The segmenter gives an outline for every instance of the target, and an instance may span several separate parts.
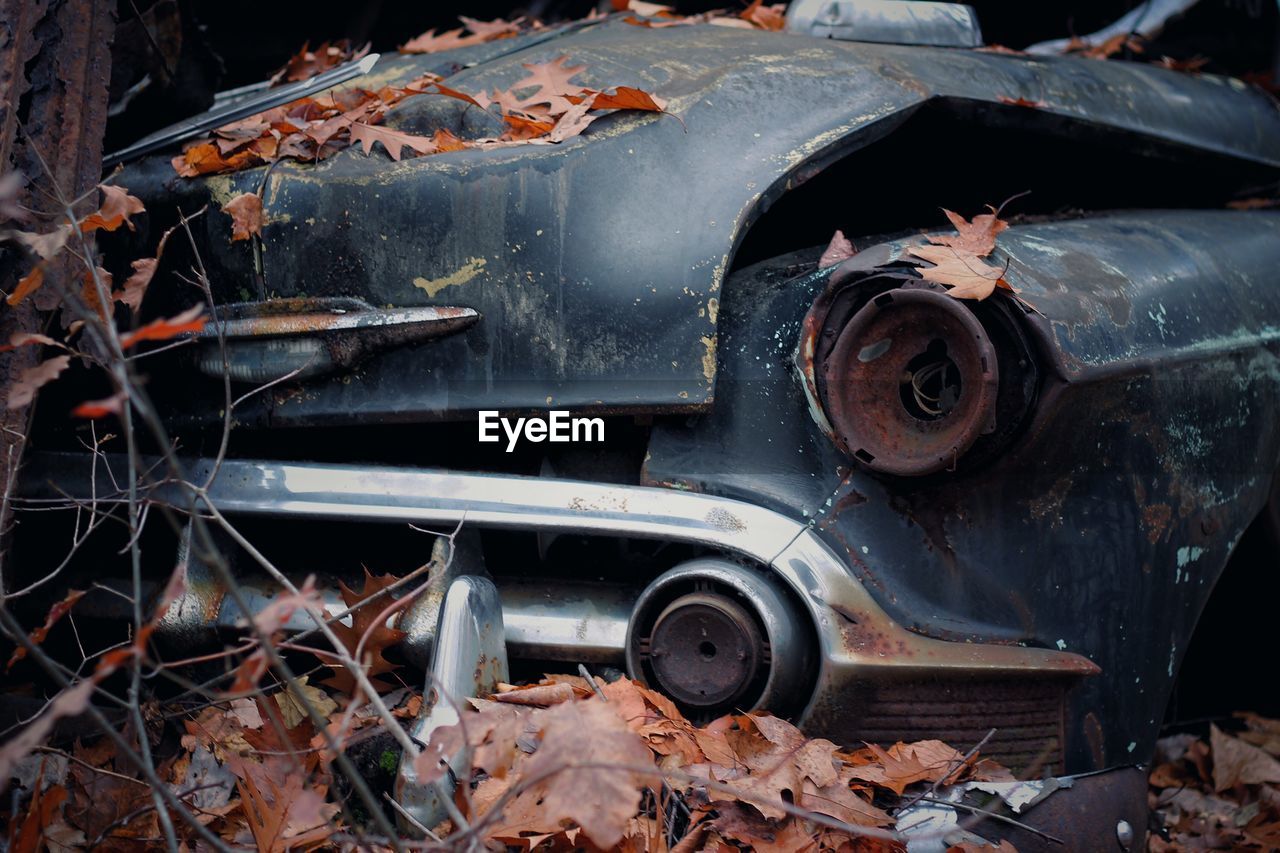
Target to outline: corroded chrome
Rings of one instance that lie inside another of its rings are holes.
[[[1042,678],[1093,675],[1099,667],[1080,655],[1045,648],[940,640],[916,634],[895,623],[840,558],[809,526],[773,511],[733,499],[656,488],[517,476],[339,465],[225,459],[207,495],[223,512],[351,521],[393,521],[614,535],[666,540],[707,546],[769,566],[794,589],[815,629],[819,648],[816,688],[801,720],[828,726],[838,716],[842,698],[856,683],[878,678],[975,675]],[[25,500],[65,501],[67,495],[87,499],[93,495],[90,464],[99,466],[96,483],[124,482],[125,461],[119,457],[66,454],[33,454],[23,486]],[[186,499],[180,487],[168,485],[147,491],[150,499],[185,507]],[[197,460],[187,468],[192,481],[205,481],[212,472],[212,460]],[[123,494],[96,494],[99,506],[124,499]]]
[[[432,744],[432,735],[441,729],[456,725],[467,698],[496,692],[498,683],[509,679],[503,632],[503,618],[497,588],[486,578],[468,575],[456,578],[449,586],[440,615],[431,669],[426,682],[423,708],[411,731],[411,736],[427,750],[438,749],[441,743]],[[451,797],[457,777],[468,775],[469,760],[465,744],[438,758],[446,767],[441,778],[433,781],[421,780],[412,761],[402,759],[396,782],[396,797],[403,810],[421,825],[431,829],[449,816],[441,798]],[[406,832],[415,828],[405,824]]]
[[[722,713],[734,708],[765,707],[780,713],[799,710],[811,684],[816,662],[806,615],[775,574],[723,558],[699,558],[670,569],[645,588],[635,606],[628,629],[627,666],[631,675],[672,696],[692,713]],[[689,637],[688,627],[668,631],[668,640],[660,640],[662,622],[678,616],[679,611],[710,611],[701,618],[692,615],[711,647],[703,652]]]
[[[972,7],[963,4],[917,0],[795,0],[787,11],[787,28],[790,32],[819,37],[853,41],[968,48],[979,47],[983,42],[976,14]]]
[[[292,372],[295,377],[306,378],[349,368],[367,355],[380,350],[436,339],[464,330],[479,320],[479,314],[471,308],[448,306],[421,306],[378,309],[360,300],[348,298],[296,298],[219,306],[217,317],[194,335],[200,342],[198,368],[208,376],[221,377],[225,371],[234,381],[261,382]]]

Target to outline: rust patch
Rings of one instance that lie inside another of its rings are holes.
[[[1061,527],[1061,515],[1062,509],[1073,482],[1069,476],[1064,476],[1056,480],[1049,491],[1031,500],[1029,506],[1030,514],[1037,519],[1049,519],[1051,529]]]
[[[1172,508],[1166,504],[1152,504],[1144,507],[1141,512],[1143,523],[1147,530],[1147,536],[1150,543],[1155,544],[1162,538],[1172,517]]]
[[[1082,725],[1083,731],[1095,769],[1104,767],[1104,733],[1100,721],[1095,712],[1091,711],[1085,715]]]

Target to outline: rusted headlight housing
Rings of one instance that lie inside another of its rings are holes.
[[[1038,391],[1039,371],[1015,314],[1017,307],[996,296],[980,303],[952,298],[941,287],[899,275],[871,274],[853,281],[834,281],[831,289],[816,302],[807,319],[798,364],[807,374],[805,384],[821,412],[820,422],[838,447],[864,468],[887,475],[916,477],[957,470],[997,449],[1022,425]]]

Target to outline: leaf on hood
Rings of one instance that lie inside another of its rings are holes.
[[[144,341],[162,341],[171,339],[179,335],[200,331],[206,325],[207,317],[203,316],[203,305],[197,305],[173,317],[156,320],[120,337],[121,349],[126,349]]]
[[[613,93],[601,92],[594,95],[591,99],[591,109],[613,109],[661,112],[665,111],[666,101],[641,90],[625,86],[617,86]]]
[[[25,407],[33,400],[37,391],[42,387],[57,378],[70,364],[70,357],[64,355],[53,357],[22,371],[9,389],[7,408],[14,409]]]
[[[393,161],[400,161],[405,147],[409,148],[419,155],[435,152],[438,148],[434,138],[410,134],[378,125],[357,122],[351,125],[350,133],[352,141],[361,145],[366,155],[371,154],[374,142],[381,143],[391,157]]]
[[[980,256],[987,256],[994,250],[997,236],[1008,228],[1008,222],[999,218],[997,209],[987,206],[991,213],[975,216],[972,221],[968,221],[958,214],[943,208],[943,212],[956,230],[957,235],[937,234],[928,235],[929,241],[936,245],[948,246]]]
[[[582,85],[571,82],[574,76],[586,69],[586,64],[571,66],[567,55],[562,55],[550,61],[541,63],[522,63],[528,74],[511,87],[512,92],[520,92],[532,88],[534,92],[519,99],[521,106],[527,108],[543,104],[553,114],[563,114],[574,104],[564,96],[578,96],[587,91]]]
[[[970,222],[952,211],[944,209],[944,213],[956,229],[956,234],[927,234],[928,245],[907,247],[906,254],[933,265],[917,270],[923,279],[949,286],[948,294],[955,298],[981,300],[990,296],[997,287],[1014,290],[1003,278],[1004,269],[982,259],[994,250],[997,235],[1008,227],[1008,223],[999,218],[997,210],[989,207],[991,213],[978,215]]]
[[[91,214],[81,221],[80,227],[82,232],[89,233],[98,230],[115,231],[122,224],[127,224],[130,230],[135,230],[130,218],[134,214],[145,212],[145,206],[140,199],[129,194],[125,188],[107,184],[99,184],[102,195],[102,200],[99,210]]]
[[[1004,270],[969,252],[946,246],[927,245],[910,248],[910,255],[934,265],[917,269],[923,279],[949,286],[948,294],[955,298],[981,300],[990,296],[998,286],[1013,290],[1003,279]]]
[[[239,195],[230,200],[222,207],[222,211],[232,217],[232,242],[246,240],[254,236],[260,236],[263,223],[262,198],[255,193],[247,192]]]
[[[462,150],[467,147],[466,143],[454,134],[446,129],[441,128],[433,134],[432,140],[435,144],[439,152],[444,152]]]

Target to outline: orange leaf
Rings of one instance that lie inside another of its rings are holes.
[[[225,157],[214,143],[201,142],[172,159],[171,163],[180,176],[195,177],[201,175],[233,171],[264,162],[257,152],[249,148],[237,151]]]
[[[555,121],[543,119],[535,119],[515,114],[503,115],[503,120],[512,128],[509,132],[510,138],[517,140],[525,140],[540,137],[550,132],[556,125]]]
[[[592,109],[624,109],[659,112],[664,112],[666,103],[664,100],[638,89],[624,86],[618,86],[613,94],[603,93],[596,94],[592,102]]]
[[[14,306],[18,305],[28,296],[40,288],[43,284],[44,272],[42,265],[37,265],[25,276],[19,282],[15,289],[6,300],[7,304]]]
[[[71,414],[75,417],[87,419],[99,419],[111,415],[117,415],[121,413],[123,403],[127,398],[127,393],[122,391],[109,397],[97,400],[85,401],[72,409]]]
[[[132,332],[121,336],[120,341],[121,348],[129,348],[143,341],[159,341],[168,340],[178,335],[201,330],[207,322],[207,318],[202,316],[203,306],[197,305],[171,318],[156,320]]]
[[[260,236],[263,223],[262,204],[261,197],[254,193],[243,193],[228,201],[221,209],[232,217],[232,242],[246,240],[253,236]]]
[[[437,147],[438,151],[443,152],[462,150],[468,147],[465,141],[461,139],[446,129],[443,128],[436,131],[432,138],[433,141]]]
[[[82,278],[81,298],[86,308],[95,313],[105,321],[109,319],[109,312],[103,300],[98,286],[100,282],[103,288],[109,295],[113,278],[108,272],[100,267],[96,267],[94,271],[86,271]]]
[[[52,605],[46,616],[44,624],[32,630],[29,635],[29,639],[36,645],[43,643],[52,627],[66,615],[85,592],[80,590],[70,590],[66,597]],[[6,673],[18,661],[26,657],[27,651],[26,646],[18,645],[15,649],[6,666]]]
[[[102,202],[99,210],[85,218],[80,225],[81,231],[87,233],[99,230],[113,231],[119,228],[121,224],[127,224],[131,231],[135,229],[129,219],[131,215],[144,212],[145,208],[141,200],[129,194],[125,188],[102,183],[99,188],[102,192]]]
[[[753,0],[749,7],[741,12],[738,16],[749,22],[758,28],[773,31],[782,31],[785,27],[785,4],[763,5],[763,0]]]

